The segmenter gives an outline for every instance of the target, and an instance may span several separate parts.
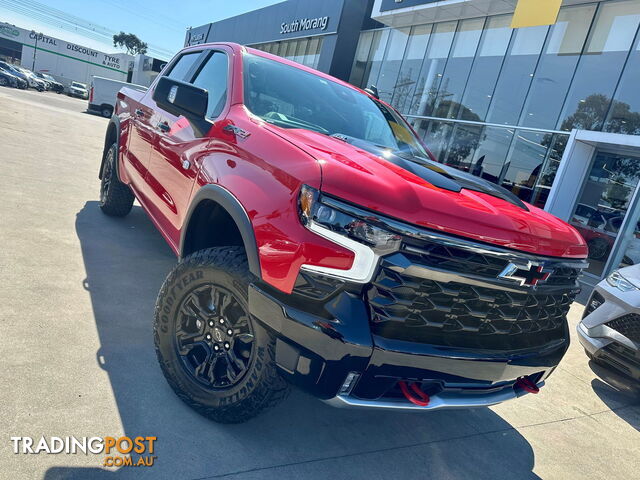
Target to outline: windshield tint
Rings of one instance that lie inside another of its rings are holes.
[[[244,100],[247,107],[253,114],[272,124],[285,128],[299,128],[311,130],[330,135],[354,137],[398,152],[404,152],[428,158],[427,153],[401,117],[381,103],[353,89],[289,65],[265,58],[245,53],[244,60]]]
[[[74,82],[72,82],[72,86],[74,87],[81,88],[85,88],[85,85],[80,83]]]

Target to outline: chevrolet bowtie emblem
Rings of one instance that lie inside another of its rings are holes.
[[[551,274],[551,272],[545,270],[543,264],[537,264],[530,262],[525,265],[518,265],[512,262],[510,262],[497,277],[506,280],[510,280],[518,283],[522,286],[537,286],[538,284],[547,280]]]

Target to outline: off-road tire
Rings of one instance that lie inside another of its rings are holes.
[[[221,423],[242,423],[279,403],[288,395],[289,386],[279,374],[275,362],[275,336],[249,316],[254,336],[251,355],[246,373],[238,382],[227,388],[213,389],[203,387],[185,368],[175,343],[175,329],[182,300],[200,286],[210,284],[218,286],[230,292],[248,313],[248,288],[254,278],[249,269],[246,254],[241,247],[232,246],[211,248],[196,252],[186,257],[170,272],[161,289],[156,303],[154,319],[154,337],[156,352],[163,374],[178,397],[197,412],[209,419]]]
[[[113,143],[106,152],[101,173],[100,208],[106,215],[118,217],[126,216],[131,210],[134,202],[134,196],[129,187],[118,179],[115,162],[116,163],[118,147],[116,143]]]

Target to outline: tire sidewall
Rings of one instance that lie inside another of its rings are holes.
[[[187,395],[191,399],[212,408],[223,408],[241,402],[252,394],[259,385],[262,377],[266,372],[267,348],[270,340],[268,332],[249,316],[254,336],[253,348],[248,370],[245,375],[237,384],[225,389],[208,389],[198,384],[185,369],[175,347],[175,326],[178,316],[178,309],[183,299],[193,290],[205,284],[213,283],[230,291],[237,299],[248,314],[248,283],[232,274],[209,265],[192,265],[188,262],[183,262],[176,267],[176,275],[171,275],[161,291],[156,307],[155,329],[156,343],[162,366],[180,392]]]

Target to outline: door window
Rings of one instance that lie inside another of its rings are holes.
[[[180,81],[188,81],[187,75],[194,65],[201,53],[200,51],[197,52],[189,53],[182,55],[172,67],[167,76],[172,79]]]
[[[227,95],[228,73],[228,64],[227,55],[222,52],[214,52],[197,74],[193,82],[195,86],[208,90],[208,98],[207,117],[213,119],[219,116],[223,109],[226,102]]]

